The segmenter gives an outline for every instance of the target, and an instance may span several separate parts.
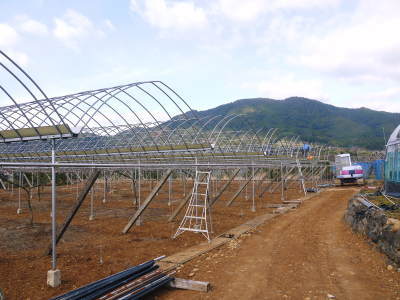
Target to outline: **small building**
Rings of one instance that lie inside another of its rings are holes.
[[[385,183],[385,192],[391,196],[400,197],[400,153],[399,155],[400,149],[400,124],[393,132],[390,137],[387,144],[386,148],[385,167],[385,173],[384,177]]]

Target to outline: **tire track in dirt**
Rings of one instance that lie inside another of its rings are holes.
[[[196,280],[210,281],[214,287],[211,293],[205,294],[183,291],[169,291],[161,296],[168,299],[206,298],[219,299],[326,299],[328,294],[334,295],[337,299],[400,299],[400,273],[386,270],[386,257],[372,248],[364,237],[354,234],[343,221],[343,216],[348,200],[357,190],[353,189],[326,190],[319,195],[307,201],[297,210],[281,216],[259,227],[256,233],[245,239],[231,256],[228,249],[224,248],[218,251],[226,253],[223,258],[216,258],[210,254],[213,258],[205,261],[203,257],[185,267],[180,277],[185,274],[185,270],[190,270],[194,264],[198,265],[199,270],[195,277]]]

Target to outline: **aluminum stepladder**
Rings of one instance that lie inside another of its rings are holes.
[[[211,171],[196,171],[194,184],[191,197],[187,208],[184,216],[176,232],[172,238],[175,238],[184,232],[189,231],[193,232],[200,233],[210,242],[210,230],[212,233],[212,225],[209,202],[209,186],[211,174]]]
[[[303,190],[305,196],[307,196],[307,190],[306,188],[304,176],[302,171],[302,167],[300,162],[297,158],[296,161],[296,162],[299,174],[300,179],[300,183],[301,187]]]

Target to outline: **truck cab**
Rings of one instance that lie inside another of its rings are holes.
[[[340,154],[335,157],[336,170],[336,178],[340,180],[341,185],[344,185],[345,183],[349,183],[356,184],[358,179],[362,179],[364,176],[364,172],[361,166],[357,165],[352,165],[350,154]]]

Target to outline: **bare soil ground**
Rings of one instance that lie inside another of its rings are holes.
[[[51,265],[51,258],[43,254],[50,241],[50,189],[46,186],[41,193],[41,201],[34,192],[32,203],[34,211],[34,226],[29,226],[29,214],[26,205],[26,195],[21,191],[22,214],[17,215],[18,201],[18,190],[10,191],[0,190],[0,288],[5,294],[7,299],[45,299],[65,292],[161,255],[170,255],[205,240],[199,234],[185,233],[174,240],[171,239],[177,228],[182,215],[174,222],[168,224],[167,219],[183,196],[183,187],[180,181],[172,182],[172,203],[168,207],[168,183],[162,190],[154,201],[145,212],[142,225],[133,227],[127,235],[121,234],[122,229],[137,209],[132,200],[133,196],[129,181],[113,183],[112,192],[107,195],[107,202],[103,204],[103,193],[102,182],[98,184],[94,199],[95,220],[89,221],[89,195],[57,247],[58,255],[58,267],[62,273],[62,285],[54,289],[46,286],[46,275]],[[259,215],[273,211],[265,204],[280,202],[280,193],[271,194],[266,193],[262,199],[256,197],[256,212],[251,212],[251,186],[249,186],[247,196],[244,190],[231,207],[225,207],[226,202],[239,186],[240,182],[236,182],[223,196],[213,208],[214,237]],[[58,224],[61,224],[76,200],[76,186],[58,187]],[[290,200],[302,197],[297,184],[286,193]],[[151,189],[149,182],[142,182],[142,202]],[[190,183],[186,189],[190,192]],[[220,186],[225,182],[218,182]]]
[[[183,266],[178,272],[177,277],[211,282],[213,289],[208,293],[163,289],[155,297],[163,299],[308,299],[328,299],[328,294],[337,299],[400,299],[400,274],[396,269],[388,270],[386,257],[380,253],[362,236],[354,234],[343,221],[343,216],[348,200],[359,189],[350,187],[342,187],[328,190],[304,203],[300,208],[274,219],[259,227],[254,232],[200,257]]]

